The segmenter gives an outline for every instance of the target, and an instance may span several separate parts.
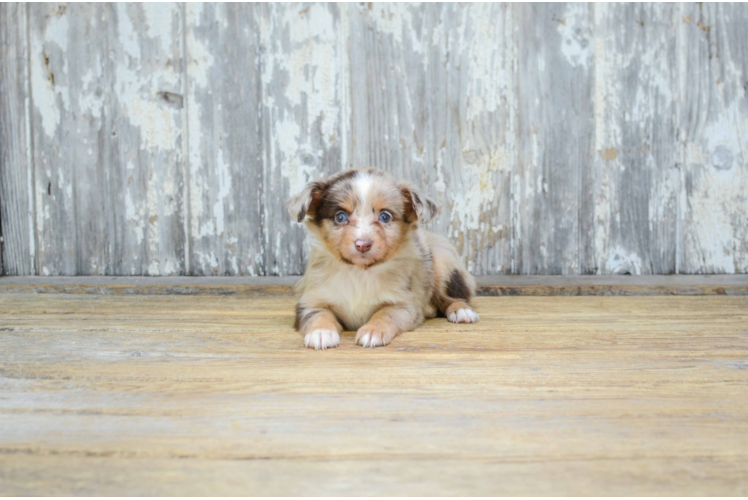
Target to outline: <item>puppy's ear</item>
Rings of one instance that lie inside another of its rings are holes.
[[[422,223],[426,223],[432,219],[437,213],[439,208],[435,202],[424,194],[419,190],[407,184],[402,184],[400,188],[405,200],[405,222],[413,222],[417,220]]]
[[[311,182],[298,194],[288,199],[286,203],[287,208],[290,215],[299,222],[303,222],[307,215],[314,215],[316,209],[319,203],[323,191],[325,187],[325,183],[321,182]]]

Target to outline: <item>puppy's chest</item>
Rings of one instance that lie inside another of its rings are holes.
[[[404,299],[404,292],[397,280],[376,274],[363,272],[361,273],[339,273],[333,276],[326,284],[323,293],[335,313],[348,329],[357,329],[368,321],[373,314],[385,304],[392,304],[400,302]]]

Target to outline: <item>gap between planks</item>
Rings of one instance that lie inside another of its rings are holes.
[[[610,276],[484,276],[476,278],[479,296],[628,296],[673,295],[689,296],[700,295],[748,295],[748,274],[732,275],[678,275]],[[0,277],[0,293],[72,293],[146,295],[233,295],[258,296],[293,295],[293,287],[299,276],[271,277],[130,277],[92,276],[48,277],[24,276],[20,277]]]

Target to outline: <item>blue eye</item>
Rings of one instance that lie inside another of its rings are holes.
[[[381,212],[379,219],[382,223],[386,223],[390,222],[391,218],[391,215],[385,212],[383,212],[382,214]]]
[[[346,222],[348,218],[346,213],[342,211],[339,212],[335,214],[335,221],[340,224]]]

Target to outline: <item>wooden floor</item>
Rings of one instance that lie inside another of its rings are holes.
[[[666,297],[481,297],[475,302],[482,321],[475,325],[454,325],[434,319],[383,348],[365,349],[353,345],[353,333],[346,333],[339,348],[319,353],[302,347],[302,338],[292,330],[294,304],[292,297],[100,295],[0,293],[0,495],[339,495],[748,495],[748,296]]]

